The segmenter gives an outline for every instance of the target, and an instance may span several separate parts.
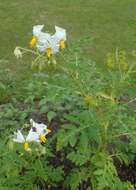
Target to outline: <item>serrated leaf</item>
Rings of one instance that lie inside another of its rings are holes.
[[[81,181],[81,178],[80,180],[79,176],[77,172],[73,172],[70,174],[71,175],[67,177],[66,181],[66,183],[67,181],[66,186],[70,186],[70,189],[72,190],[76,190],[78,186]]]
[[[77,165],[80,165],[78,166],[85,164],[88,160],[89,162],[89,155],[85,154],[83,153],[85,152],[82,153],[78,151],[76,152],[72,151],[74,152],[69,153],[67,156],[67,158]]]

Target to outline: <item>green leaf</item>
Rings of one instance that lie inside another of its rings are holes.
[[[93,174],[98,176],[103,174],[103,169],[98,169],[94,171]]]
[[[86,152],[87,153],[83,152],[75,151],[77,152],[72,151],[74,152],[69,153],[67,156],[67,158],[77,165],[81,166],[82,165],[86,163],[88,160],[89,162],[89,154]]]
[[[77,141],[77,137],[74,135],[69,138],[69,142],[72,147],[74,147]]]
[[[50,111],[49,113],[48,111],[47,117],[49,122],[51,122],[52,119],[56,116],[56,112]]]
[[[66,186],[70,186],[70,189],[72,190],[76,190],[78,186],[81,181],[80,177],[77,171],[73,171],[70,175],[70,176],[67,177],[66,182]]]

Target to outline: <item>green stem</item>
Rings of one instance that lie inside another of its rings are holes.
[[[23,52],[27,52],[37,55],[39,55],[39,53],[35,51],[27,49],[28,48],[16,47],[19,48],[21,50],[25,51]]]
[[[72,73],[63,67],[61,65],[60,67],[62,70],[64,72],[69,76],[71,77],[73,81],[76,85],[77,86],[78,86],[80,92],[83,97],[85,97],[86,94],[85,91],[84,91],[80,81],[75,77],[73,73]]]

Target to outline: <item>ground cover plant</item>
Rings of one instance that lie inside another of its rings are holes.
[[[66,41],[66,48],[64,41],[60,43],[54,42],[61,45],[54,55],[52,51],[53,46],[44,48],[49,51],[40,52],[39,46],[35,47],[37,41],[33,38],[30,44],[31,48],[24,48],[23,45],[28,44],[28,40],[23,38],[23,43],[19,43],[14,52],[17,58],[17,65],[6,68],[9,64],[6,59],[1,59],[0,88],[0,96],[1,100],[0,111],[0,131],[1,135],[0,146],[0,165],[1,169],[0,174],[0,189],[8,189],[13,190],[18,189],[39,190],[48,189],[77,190],[92,190],[96,189],[101,190],[124,190],[135,189],[135,161],[136,150],[135,131],[136,126],[135,117],[135,86],[136,82],[135,71],[135,48],[127,50],[117,47],[110,51],[106,51],[102,64],[96,62],[85,53],[87,47],[87,43],[93,38],[85,34],[84,37]],[[11,73],[15,66],[22,76]],[[131,165],[134,169],[130,169],[129,177],[124,174]],[[35,131],[42,125],[45,131],[39,132]],[[64,0],[62,4],[58,0],[56,4],[63,6],[67,4]],[[86,1],[85,5],[94,5],[91,1]],[[81,6],[78,1],[74,1],[76,6]],[[96,6],[102,5],[98,0]],[[67,40],[69,31],[70,30],[66,30],[67,34]],[[19,129],[22,134],[16,133]],[[43,4],[38,3],[38,5],[43,7]],[[18,2],[14,1],[14,6]],[[114,4],[116,1],[110,1]],[[70,4],[72,7],[73,0]]]

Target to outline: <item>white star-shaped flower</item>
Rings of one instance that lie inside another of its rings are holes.
[[[24,136],[19,129],[17,132],[14,132],[13,139],[11,139],[15,142],[22,143],[24,143],[24,148],[27,152],[28,151],[31,149],[29,147],[29,143],[34,142],[40,142],[39,139],[39,135],[35,132],[31,129],[33,128],[31,128],[27,136]]]
[[[36,123],[34,120],[30,119],[30,122],[32,126],[32,128],[34,131],[35,132],[39,135],[39,141],[41,142],[45,142],[46,140],[46,135],[51,132],[51,130],[46,128],[48,127],[44,124],[42,123]]]

